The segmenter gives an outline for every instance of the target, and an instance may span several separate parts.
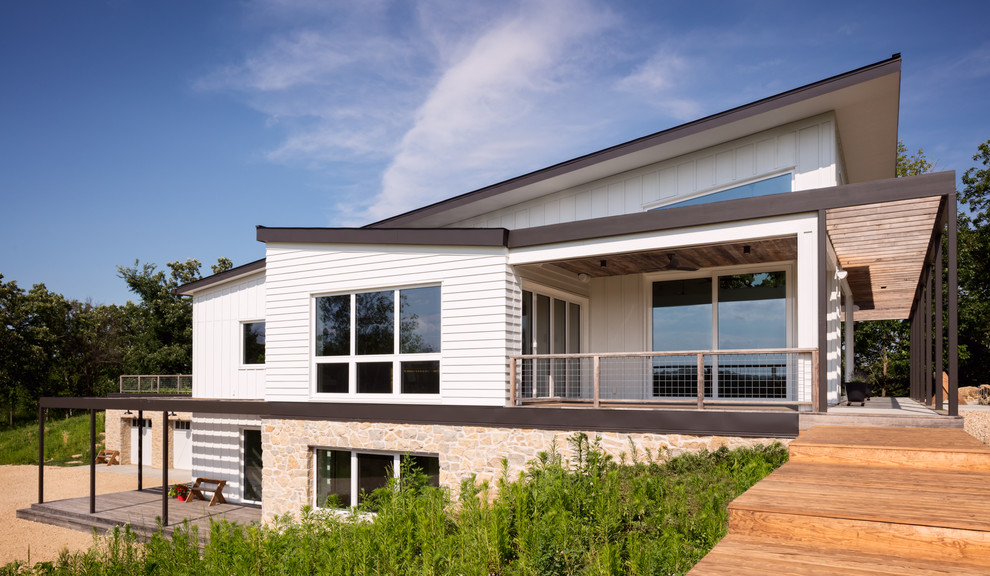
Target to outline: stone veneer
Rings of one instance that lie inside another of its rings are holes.
[[[123,410],[107,410],[105,417],[105,448],[113,450],[120,450],[120,464],[138,464],[131,461],[131,433],[132,421],[137,418],[137,410],[128,415]],[[162,411],[144,411],[144,417],[152,421],[152,439],[151,454],[144,454],[145,465],[155,469],[161,469],[162,439],[161,431]],[[192,412],[180,412],[174,417],[170,417],[168,429],[170,450],[169,455],[169,467],[173,469],[175,450],[170,448],[174,446],[174,420],[191,421],[192,417]]]
[[[264,419],[262,425],[263,463],[263,521],[270,522],[278,515],[298,513],[302,506],[314,504],[314,448],[439,454],[440,484],[456,494],[462,479],[475,475],[478,481],[494,480],[502,474],[502,459],[507,460],[509,477],[516,477],[541,451],[548,451],[555,442],[558,452],[566,459],[573,455],[568,440],[576,431],[458,426]],[[618,461],[624,454],[627,461],[631,452],[630,441],[634,443],[641,459],[645,460],[647,448],[655,455],[665,452],[671,455],[708,449],[748,447],[779,441],[787,445],[788,439],[754,438],[643,433],[585,432],[591,440],[600,436],[602,449]]]

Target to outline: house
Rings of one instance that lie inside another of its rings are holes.
[[[852,320],[912,319],[912,395],[955,413],[955,176],[950,172],[895,179],[901,59],[892,58],[358,228],[257,228],[257,240],[265,243],[266,258],[186,285],[178,291],[194,300],[193,398],[155,405],[192,413],[192,475],[226,479],[230,500],[261,503],[265,519],[306,506],[353,506],[410,458],[438,483],[454,489],[470,474],[484,480],[518,472],[541,451],[579,431],[601,437],[602,446],[617,457],[637,447],[677,451],[743,445],[796,436],[800,417],[836,406],[853,364]],[[946,399],[931,374],[942,374],[942,333],[948,335],[951,385]],[[948,269],[948,327],[942,324],[942,269]]]

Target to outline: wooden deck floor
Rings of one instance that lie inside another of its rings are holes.
[[[689,573],[695,576],[726,574],[858,575],[959,574],[963,575],[990,574],[990,449],[961,430],[898,428],[819,427],[807,431],[790,444],[791,460],[730,504],[729,534]]]
[[[29,508],[17,511],[17,517],[86,531],[96,528],[102,532],[116,526],[130,524],[133,530],[145,538],[158,531],[161,514],[161,487],[143,490],[96,495],[96,514],[89,514],[89,496],[77,498],[34,504]],[[163,528],[166,534],[171,534],[174,529],[187,521],[192,526],[197,526],[201,539],[209,536],[210,520],[229,520],[243,523],[258,522],[261,518],[261,508],[236,504],[221,504],[209,507],[205,501],[183,502],[171,499],[168,506],[169,524]]]

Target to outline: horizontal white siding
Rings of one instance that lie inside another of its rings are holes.
[[[267,376],[265,399],[272,401],[305,401],[313,399],[313,333],[312,300],[317,295],[432,285],[441,285],[441,393],[439,398],[348,395],[333,397],[334,402],[383,402],[432,401],[449,404],[504,405],[506,396],[508,346],[518,347],[518,335],[513,333],[517,311],[513,309],[514,281],[507,265],[505,249],[500,248],[382,247],[377,251],[364,246],[268,243],[266,264],[267,334],[266,368]]]
[[[224,489],[224,498],[234,502],[241,502],[242,490],[241,471],[243,467],[243,461],[241,441],[242,429],[260,429],[261,423],[260,417],[248,417],[232,418],[228,416],[198,413],[193,415],[193,419],[191,424],[193,449],[191,476],[227,480],[227,485]]]
[[[193,396],[200,398],[260,399],[264,397],[265,371],[264,366],[242,366],[242,323],[248,321],[263,321],[265,317],[265,273],[261,271],[239,281],[226,284],[195,294],[193,300]]]
[[[639,212],[649,207],[671,203],[786,172],[793,173],[792,190],[803,190],[838,185],[834,117],[830,114],[795,123],[737,140],[568,189],[452,224],[451,227],[498,227],[516,229]]]

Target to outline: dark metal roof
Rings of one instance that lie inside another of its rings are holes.
[[[175,291],[176,294],[183,295],[189,295],[198,290],[221,283],[227,282],[248,274],[265,269],[266,260],[264,258],[236,267],[232,268],[226,271],[216,274],[179,286]]]
[[[506,246],[508,231],[501,228],[384,228],[380,229],[358,228],[272,228],[257,226],[257,240],[264,242],[350,244],[397,245],[470,246]]]

